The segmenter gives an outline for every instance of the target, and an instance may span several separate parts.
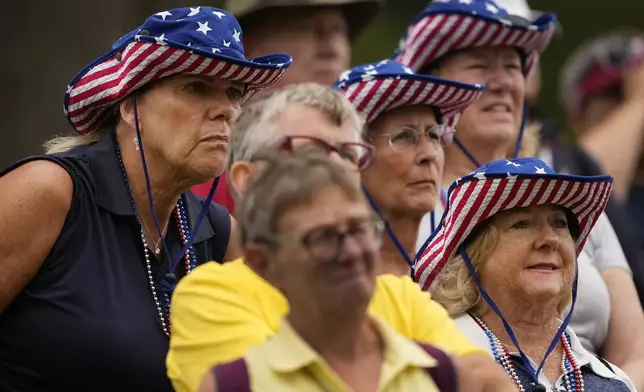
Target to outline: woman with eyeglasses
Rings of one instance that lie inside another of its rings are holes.
[[[460,113],[477,99],[483,89],[482,85],[467,84],[431,76],[415,74],[407,67],[393,60],[385,60],[377,63],[361,65],[344,73],[334,86],[341,90],[367,122],[364,138],[375,147],[373,163],[362,174],[363,186],[374,209],[387,225],[387,232],[381,251],[381,272],[405,276],[410,274],[411,262],[415,255],[415,245],[421,220],[438,202],[443,171],[444,155],[443,148],[451,143]]]

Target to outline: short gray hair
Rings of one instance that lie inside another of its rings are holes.
[[[349,100],[340,92],[329,87],[314,83],[302,83],[284,87],[247,104],[242,110],[241,114],[232,128],[229,150],[226,161],[226,171],[230,170],[233,163],[244,160],[248,161],[269,144],[277,140],[277,128],[273,125],[273,120],[295,103],[317,109],[323,112],[335,123],[340,126],[346,126],[355,132],[357,142],[362,139],[364,122],[355,110]]]
[[[275,237],[278,233],[279,223],[285,213],[294,208],[310,202],[312,198],[323,190],[330,187],[339,187],[351,201],[366,201],[358,179],[349,171],[324,153],[314,153],[295,150],[289,153],[277,151],[262,157],[263,168],[261,176],[255,181],[250,184],[239,204],[236,216],[240,231],[241,244],[264,242],[270,244],[274,244]]]

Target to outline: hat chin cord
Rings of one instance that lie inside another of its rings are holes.
[[[578,279],[578,265],[575,261],[575,276],[572,285],[572,302],[569,311],[555,335],[550,345],[536,371],[534,369],[530,361],[521,349],[518,341],[512,329],[493,300],[482,286],[471,260],[467,254],[465,244],[459,246],[459,253],[466,265],[474,282],[483,298],[495,313],[499,316],[508,335],[519,352],[522,361],[525,367],[533,381],[533,391],[541,391],[545,392],[545,387],[538,382],[538,376],[542,369],[548,357],[556,347],[567,326],[569,325],[574,309],[577,297]]]
[[[186,244],[180,253],[172,260],[162,232],[155,208],[155,204],[152,195],[152,191],[150,179],[141,136],[137,103],[137,98],[135,94],[132,98],[133,102],[136,138],[138,142],[141,160],[145,178],[148,201],[149,206],[155,226],[157,230],[164,253],[164,257],[167,258],[169,271],[173,272],[175,268],[182,258],[185,253],[192,245],[197,232],[207,213],[211,202],[220,179],[218,175],[214,180],[210,190],[194,226],[190,231],[190,234]],[[164,289],[167,283],[172,286],[168,288],[172,291],[177,283],[170,284],[164,281]]]
[[[362,185],[363,192],[365,195],[372,209],[384,223],[387,234],[394,244],[401,255],[405,261],[410,267],[413,271],[413,260],[409,256],[409,255],[400,241],[397,237],[386,218],[372,196],[368,191],[364,185]]]
[[[527,122],[528,112],[528,104],[524,102],[524,107],[523,112],[522,119],[514,151],[513,158],[517,159],[520,152],[522,140],[525,128]],[[483,165],[479,162],[476,158],[465,146],[455,135],[454,138],[454,142],[475,166],[475,169]]]

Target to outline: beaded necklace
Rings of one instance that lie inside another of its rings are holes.
[[[470,313],[470,315],[485,333],[489,341],[493,355],[497,363],[499,363],[517,386],[521,392],[525,392],[525,389],[516,373],[515,368],[508,350],[497,337],[478,316]],[[580,368],[575,359],[570,346],[570,338],[565,332],[561,337],[561,342],[564,352],[561,363],[561,367],[563,374],[566,390],[569,392],[584,392],[584,383]]]
[[[137,212],[137,208],[132,195],[132,191],[128,181],[119,146],[116,143],[116,152],[130,200],[131,205],[140,228],[140,234],[142,242],[148,280],[153,299],[156,306],[160,321],[161,329],[167,337],[170,337],[171,329],[171,322],[170,318],[171,302],[170,300],[177,280],[173,266],[169,266],[169,272],[165,274],[163,282],[163,304],[159,299],[160,296],[157,291],[152,272],[151,264],[148,247],[149,245],[146,235]],[[190,235],[188,220],[183,199],[180,197],[173,212],[177,229],[181,239],[182,249],[187,245]],[[196,265],[196,256],[193,247],[189,246],[183,257],[185,264],[185,274],[189,274]]]

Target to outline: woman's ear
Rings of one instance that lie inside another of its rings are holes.
[[[134,106],[134,97],[130,96],[122,100],[119,104],[119,112],[122,119],[130,128],[135,129],[136,125]],[[141,126],[140,128],[141,132],[142,130]]]

